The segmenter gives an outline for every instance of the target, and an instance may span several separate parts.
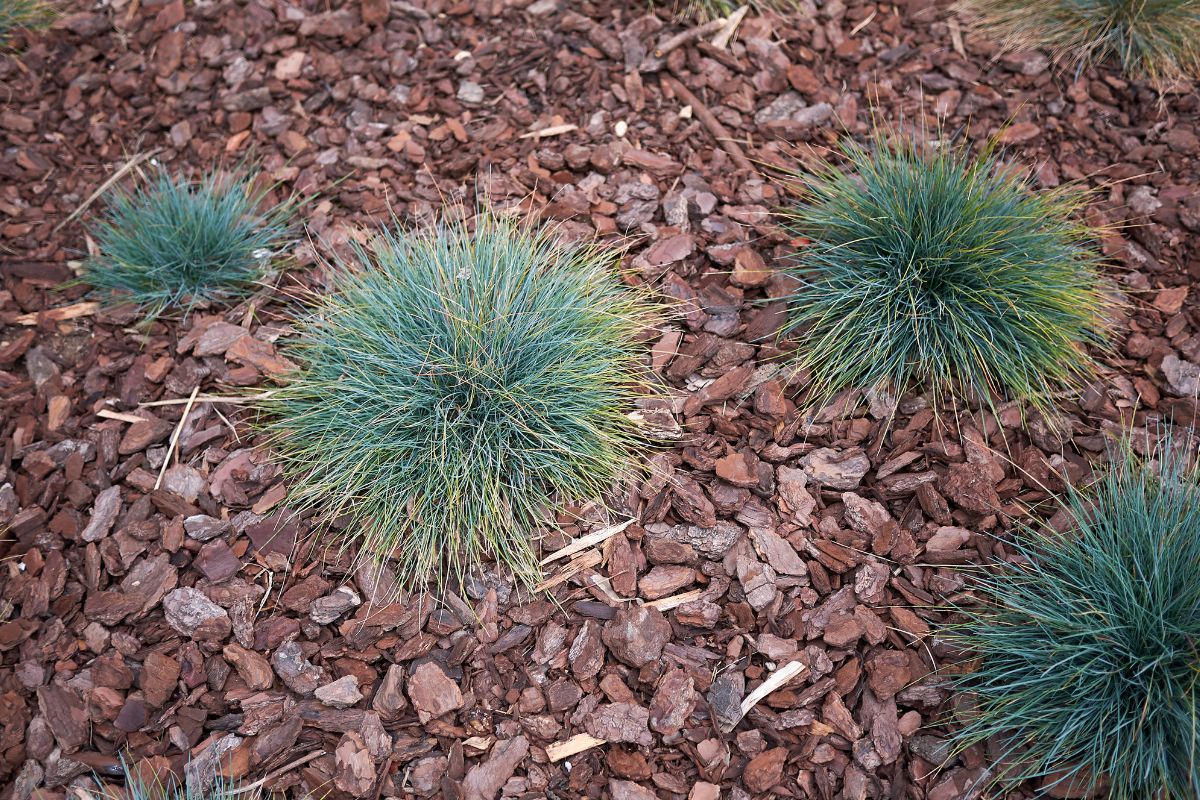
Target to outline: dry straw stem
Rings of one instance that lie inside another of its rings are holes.
[[[459,577],[485,559],[494,559],[531,588],[541,577],[532,539],[558,500],[600,499],[633,462],[645,442],[628,412],[650,378],[641,338],[658,316],[645,291],[625,288],[612,272],[613,256],[593,245],[566,245],[551,231],[538,231],[484,212],[470,230],[466,223],[448,222],[421,231],[386,230],[344,264],[336,293],[318,300],[313,314],[299,323],[299,339],[283,351],[303,367],[261,404],[271,439],[294,479],[290,502],[350,521],[340,544],[358,543],[358,558],[394,559],[403,584]]]
[[[1200,0],[1002,0],[961,0],[957,6],[982,35],[997,38],[1008,50],[1047,49],[1056,61],[1070,64],[1079,69],[1114,58],[1130,77],[1147,79],[1156,86],[1163,87],[1179,80],[1200,77]]]

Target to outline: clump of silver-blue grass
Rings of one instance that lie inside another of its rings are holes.
[[[1040,0],[1036,2],[1021,0],[961,0],[958,6],[984,35],[997,37],[1005,48],[1012,50],[1047,49],[1056,60],[1075,65],[1077,69],[1114,59],[1129,77],[1148,79],[1152,84],[1165,85],[1177,80],[1200,77],[1200,0]]]
[[[612,272],[614,258],[597,247],[564,244],[550,231],[539,231],[484,213],[471,231],[465,223],[446,222],[422,231],[386,230],[367,247],[356,247],[336,292],[320,300],[315,312],[300,324],[298,340],[285,350],[303,366],[264,403],[267,428],[294,481],[289,502],[321,508],[326,518],[348,517],[347,541],[357,541],[361,558],[392,558],[405,583],[456,576],[489,557],[531,585],[539,575],[532,538],[556,500],[600,498],[635,460],[642,438],[628,413],[647,376],[640,337],[656,316],[645,291],[626,288]]]
[[[248,174],[237,172],[230,174],[209,173],[194,183],[161,170],[148,181],[130,190],[118,190],[109,202],[103,219],[92,231],[99,253],[86,261],[82,281],[111,294],[116,301],[135,303],[150,319],[176,308],[186,314],[199,303],[233,301],[252,293],[277,265],[280,253],[290,244],[294,231],[292,220],[296,205],[295,198],[271,206],[266,200],[271,187],[263,188]]]
[[[1085,347],[1104,343],[1106,302],[1089,229],[1076,219],[1085,198],[1070,188],[1034,192],[1024,176],[1002,163],[990,147],[977,157],[953,146],[925,147],[906,139],[879,137],[871,148],[849,141],[844,146],[845,165],[826,162],[796,178],[802,193],[800,201],[783,212],[785,224],[809,241],[789,267],[799,285],[790,301],[787,329],[800,335],[799,366],[811,371],[809,403],[822,404],[844,389],[878,387],[894,392],[928,389],[935,399],[959,393],[990,403],[1014,398],[1045,408],[1056,391],[1073,387],[1095,367]]]
[[[981,572],[974,583],[981,603],[962,609],[966,622],[950,631],[950,638],[972,655],[971,670],[957,679],[958,689],[969,694],[975,708],[956,737],[961,748],[990,740],[1002,750],[996,762],[1015,765],[998,776],[1006,782],[1045,777],[1047,788],[1059,785],[1091,790],[1106,779],[1111,800],[1179,800],[1200,796],[1200,499],[1194,441],[1177,434],[1166,436],[1147,458],[1139,458],[1128,445],[1108,471],[1087,489],[1068,488],[1062,504],[1073,524],[1067,533],[1023,531],[1013,544],[1017,559],[993,564],[994,570]]]

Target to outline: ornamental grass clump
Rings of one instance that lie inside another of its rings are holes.
[[[983,34],[997,37],[1008,50],[1046,48],[1057,61],[1073,64],[1079,69],[1114,58],[1128,75],[1158,83],[1168,83],[1181,78],[1200,76],[1200,0],[1045,0],[1041,2],[1026,2],[1022,0],[962,0],[958,6]]]
[[[260,188],[250,175],[238,172],[226,175],[211,173],[192,183],[161,171],[148,182],[132,190],[118,191],[109,203],[105,218],[93,231],[99,254],[87,260],[82,280],[124,302],[133,302],[152,319],[171,309],[180,309],[185,316],[195,305],[239,299],[253,292],[274,268],[278,257],[291,241],[293,232],[292,217],[296,203],[292,199],[271,206],[267,202],[268,189]]]
[[[1001,162],[990,147],[976,159],[957,147],[927,148],[904,140],[886,141],[881,137],[873,148],[846,143],[844,167],[827,162],[803,178],[802,200],[783,214],[795,234],[808,240],[789,269],[799,284],[789,301],[788,331],[799,333],[798,365],[811,372],[809,403],[823,405],[843,390],[881,388],[894,393],[927,388],[936,404],[952,393],[975,398],[990,406],[1006,399],[1024,400],[1037,407],[1049,406],[1052,395],[1091,372],[1094,363],[1084,347],[1104,342],[1104,298],[1088,229],[1073,219],[1084,199],[1067,188],[1034,193],[1025,178]]]
[[[55,15],[54,8],[41,0],[0,0],[0,50],[8,47],[12,37],[18,30],[35,30],[47,27],[53,20]]]
[[[998,563],[976,581],[981,604],[964,610],[966,621],[951,637],[976,658],[971,671],[956,680],[975,706],[957,737],[961,748],[988,740],[1001,754],[991,762],[1016,765],[996,777],[1005,782],[1044,777],[1044,786],[1074,786],[1072,797],[1106,779],[1111,800],[1177,800],[1200,797],[1200,497],[1194,450],[1184,453],[1169,436],[1148,461],[1127,452],[1087,490],[1069,489],[1062,503],[1074,526],[1064,533],[1024,531],[1014,546],[1018,561]]]
[[[357,247],[336,292],[320,300],[316,313],[303,322],[289,354],[304,366],[264,403],[274,444],[295,477],[290,502],[319,507],[327,518],[348,521],[344,542],[358,541],[360,558],[394,558],[403,584],[455,576],[488,557],[532,585],[539,575],[532,539],[555,501],[600,498],[632,462],[641,437],[628,413],[644,375],[639,340],[654,315],[643,291],[625,288],[611,272],[612,258],[596,247],[565,245],[553,236],[484,213],[470,231],[465,223],[444,222],[424,232],[384,231],[367,247]]]

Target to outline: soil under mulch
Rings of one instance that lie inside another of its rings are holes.
[[[1200,306],[1188,283],[1200,273],[1199,94],[1193,89],[1159,96],[1108,71],[1060,74],[1037,52],[1002,57],[960,28],[941,5],[829,1],[786,19],[748,17],[727,49],[693,40],[656,59],[656,43],[685,28],[639,3],[509,2],[217,3],[120,1],[70,12],[16,58],[0,58],[0,260],[0,392],[3,456],[0,473],[0,798],[63,797],[79,776],[113,775],[121,755],[147,770],[222,768],[276,790],[341,797],[550,798],[960,798],[995,760],[981,747],[948,759],[945,722],[961,709],[937,673],[957,657],[936,635],[946,601],[963,599],[964,567],[1002,552],[994,539],[1103,454],[1106,439],[1154,414],[1192,420],[1200,377]],[[659,428],[677,435],[610,504],[569,508],[545,550],[633,515],[635,522],[582,556],[548,596],[531,597],[487,570],[439,604],[428,597],[381,607],[366,601],[387,575],[352,569],[288,512],[286,488],[267,451],[255,448],[236,404],[194,403],[159,487],[155,486],[184,406],[144,403],[258,391],[289,366],[275,351],[298,312],[297,289],[329,282],[312,247],[337,249],[392,215],[420,222],[448,201],[478,198],[561,223],[567,234],[631,243],[624,265],[685,307],[651,352],[669,397],[645,410]],[[1045,187],[1078,180],[1096,188],[1090,221],[1128,224],[1103,239],[1114,282],[1127,301],[1105,376],[1051,417],[960,415],[937,423],[920,398],[896,400],[855,395],[816,417],[804,415],[771,359],[787,281],[775,271],[792,244],[770,216],[785,194],[765,173],[879,121],[938,130],[978,144],[995,133]],[[77,316],[40,312],[81,302],[83,290],[55,291],[90,244],[75,211],[132,156],[197,170],[255,154],[284,191],[320,192],[304,214],[313,236],[297,248],[301,268],[244,304],[146,328],[122,309]],[[775,667],[798,658],[806,670],[738,720],[740,703]],[[553,762],[546,748],[584,734],[607,742]],[[739,146],[751,168],[714,136],[713,118]],[[540,139],[527,133],[564,124],[578,127]]]

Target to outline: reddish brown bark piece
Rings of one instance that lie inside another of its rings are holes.
[[[778,747],[767,750],[756,756],[747,763],[743,776],[747,789],[755,793],[765,792],[780,781],[787,758],[787,748]]]
[[[219,641],[229,634],[231,627],[230,618],[225,610],[211,601],[201,591],[188,587],[172,590],[163,600],[163,606],[167,621],[174,629],[183,635],[198,639]]]
[[[374,761],[361,736],[357,732],[349,731],[344,734],[334,753],[335,767],[333,782],[337,788],[354,796],[361,797],[366,796],[374,786],[376,778],[376,771]]]
[[[384,678],[380,683],[370,706],[385,720],[391,720],[396,718],[408,707],[408,702],[403,693],[404,679],[404,668],[398,664],[393,664],[388,667]]]
[[[609,792],[613,800],[657,800],[658,796],[655,792],[633,781],[627,780],[611,779],[608,784]]]
[[[654,739],[648,727],[649,710],[635,703],[624,702],[602,705],[583,721],[587,732],[597,738],[612,742],[626,742],[648,747],[654,743]]]
[[[56,685],[38,686],[37,695],[40,709],[45,716],[54,737],[66,753],[74,752],[87,743],[89,736],[88,715],[81,698],[72,691]]]
[[[432,661],[426,661],[414,668],[408,681],[407,688],[410,699],[423,723],[444,715],[463,707],[463,697],[458,685],[446,675],[442,668]]]
[[[257,691],[262,691],[270,688],[274,680],[274,674],[267,659],[260,654],[234,643],[229,643],[223,649],[224,658],[237,670],[238,674],[250,689]]]
[[[616,658],[633,667],[641,667],[658,658],[671,635],[670,624],[660,611],[642,606],[628,606],[619,610],[611,621],[604,627],[602,638],[605,645]]]
[[[525,757],[529,750],[529,742],[525,736],[517,736],[513,738],[498,742],[494,745],[486,760],[471,767],[463,781],[464,800],[494,800],[506,781],[512,776],[518,765]]]
[[[676,733],[683,728],[696,703],[697,694],[694,687],[694,680],[682,669],[674,669],[667,673],[662,679],[650,704],[649,726],[656,732],[667,735]]]
[[[877,697],[884,699],[892,697],[908,685],[912,678],[910,660],[905,652],[890,650],[877,650],[868,657],[866,664],[868,684]]]
[[[180,663],[176,660],[156,650],[146,656],[140,676],[140,684],[146,704],[156,708],[164,706],[174,693],[181,671]]]

